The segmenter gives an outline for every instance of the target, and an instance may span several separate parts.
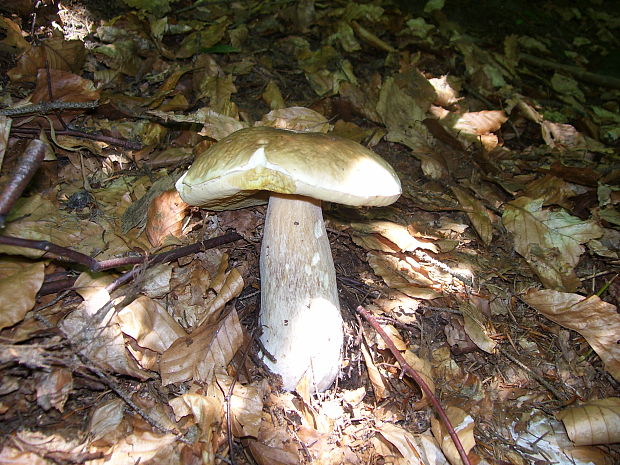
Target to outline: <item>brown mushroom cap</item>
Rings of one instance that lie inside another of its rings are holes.
[[[176,187],[183,200],[189,204],[217,210],[232,209],[265,203],[268,198],[261,191],[300,195],[355,206],[382,206],[392,204],[401,195],[401,186],[398,177],[390,165],[379,156],[354,141],[334,136],[317,133],[297,132],[266,127],[254,127],[237,131],[223,139],[198,156],[188,171],[177,182]]]

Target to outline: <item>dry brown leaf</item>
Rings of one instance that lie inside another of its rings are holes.
[[[439,78],[433,78],[429,79],[429,82],[433,87],[436,93],[436,98],[433,103],[445,107],[449,107],[455,104],[463,98],[458,98],[458,90],[452,87],[452,86],[448,80],[448,75],[444,75]]]
[[[473,432],[475,424],[473,418],[460,408],[454,406],[450,406],[445,409],[447,415],[457,434],[465,451],[469,455],[470,451],[476,444]],[[462,465],[462,461],[454,444],[443,423],[434,417],[431,417],[431,428],[434,436],[451,465]]]
[[[243,278],[237,269],[234,268],[224,275],[225,277],[223,282],[218,282],[218,274],[214,279],[211,286],[218,294],[211,300],[205,303],[204,315],[198,325],[200,325],[207,321],[212,321],[214,317],[219,316],[220,312],[229,301],[238,296],[242,292],[244,284]]]
[[[155,247],[159,246],[165,237],[171,235],[175,237],[181,236],[183,223],[186,211],[190,207],[180,197],[176,190],[169,190],[160,194],[153,199],[148,209],[146,227],[145,231],[150,243]]]
[[[94,442],[104,438],[108,444],[115,444],[120,438],[126,434],[126,431],[120,427],[125,411],[125,404],[122,399],[116,398],[97,405],[91,415],[88,431],[91,441]]]
[[[569,183],[558,177],[548,174],[543,177],[529,183],[526,187],[524,194],[530,198],[543,199],[543,205],[559,205],[563,207],[569,206],[568,205],[567,199],[577,193],[575,191]]]
[[[277,109],[281,109],[285,107],[284,99],[279,89],[277,84],[274,80],[270,80],[267,84],[261,96],[264,102],[273,110]]]
[[[50,465],[49,461],[34,453],[19,450],[15,448],[5,445],[0,452],[0,464],[21,465]]]
[[[11,259],[2,259],[0,263],[0,303],[0,329],[12,326],[22,320],[28,311],[32,309],[35,303],[37,294],[43,282],[45,266],[45,262],[32,263]]]
[[[111,280],[110,276],[97,277],[93,278],[87,273],[82,273],[75,282],[75,287],[85,300],[73,311],[66,316],[59,326],[65,335],[80,353],[103,369],[141,379],[147,379],[152,376],[140,369],[136,362],[127,352],[123,335],[118,324],[115,319],[115,310],[114,305],[104,311],[99,311],[109,302],[110,297],[105,287]]]
[[[141,347],[147,348],[157,352],[162,353],[170,347],[174,341],[187,335],[181,326],[172,318],[161,304],[145,296],[141,296],[124,308],[117,315],[121,330],[126,334],[134,338]]]
[[[504,122],[508,119],[504,112],[500,110],[483,110],[485,111],[473,112],[469,112],[459,115],[453,126],[455,130],[464,132],[468,134],[479,135],[487,134],[498,130]]]
[[[543,199],[532,199],[528,197],[519,197],[506,205],[502,219],[505,226],[514,236],[514,246],[516,251],[523,256],[547,288],[571,292],[577,289],[580,283],[575,274],[574,268],[584,250],[583,243],[602,236],[603,230],[593,221],[584,221],[563,211],[542,210]]]
[[[363,238],[368,235],[372,236],[379,235],[387,239],[397,246],[397,250],[405,252],[411,252],[419,249],[423,249],[438,253],[438,248],[431,242],[420,241],[411,235],[408,228],[399,224],[387,221],[374,221],[365,223],[350,223],[353,230],[353,241],[358,237]],[[382,247],[376,247],[380,250],[386,250]]]
[[[328,120],[321,114],[311,109],[304,107],[288,107],[285,108],[273,110],[262,117],[261,121],[256,124],[258,126],[267,126],[284,129],[303,131],[327,133],[330,128]]]
[[[376,431],[379,433],[400,452],[404,460],[399,461],[399,463],[410,465],[427,465],[425,452],[419,450],[414,435],[402,427],[391,423],[379,422],[376,427]]]
[[[566,408],[556,414],[556,417],[564,423],[568,435],[572,442],[579,446],[584,445],[605,444],[620,443],[620,398],[616,397],[592,400],[580,405]]]
[[[413,269],[411,265],[405,261],[389,255],[368,252],[367,259],[369,264],[377,275],[382,277],[388,286],[402,292],[410,297],[426,299],[430,300],[438,297],[442,294],[428,287],[434,285],[430,279],[421,273]]]
[[[42,41],[40,46],[32,46],[21,55],[16,66],[6,73],[13,82],[23,82],[34,81],[39,69],[54,69],[68,71],[78,74],[82,71],[82,67],[86,56],[86,50],[83,42],[79,40],[65,40],[59,37],[55,37]]]
[[[74,215],[60,209],[55,204],[39,195],[34,195],[30,197],[21,197],[16,203],[7,219],[8,223],[2,234],[28,239],[49,241],[59,245],[68,247],[91,256],[97,251],[101,251],[107,247],[102,238],[104,228],[93,222],[79,219]],[[0,253],[30,257],[40,257],[44,255],[44,251],[11,246],[1,245]]]
[[[362,344],[361,348],[364,359],[376,399],[379,401],[386,398],[388,389],[387,383],[384,379],[379,370],[375,364],[366,344]]]
[[[488,335],[492,331],[490,322],[474,302],[463,302],[459,305],[459,309],[463,315],[464,321],[464,327],[465,331],[470,338],[478,347],[486,352],[491,354],[495,353],[495,349],[498,344]]]
[[[178,422],[184,416],[192,415],[201,432],[200,436],[200,440],[211,446],[213,437],[220,428],[222,422],[224,405],[221,398],[193,393],[188,393],[173,399],[169,403],[173,410]]]
[[[73,377],[70,370],[62,368],[54,368],[49,372],[43,372],[38,380],[37,387],[37,404],[46,411],[53,407],[62,412],[69,395],[73,389]]]
[[[493,235],[493,228],[489,212],[480,201],[467,192],[467,191],[456,186],[452,186],[451,188],[456,197],[472,223],[472,224],[482,240],[487,245],[491,243]]]
[[[220,321],[213,324],[205,324],[193,331],[190,335],[177,339],[162,355],[160,362],[160,372],[163,385],[187,381],[192,379],[209,384],[213,378],[216,370],[223,370],[231,360],[243,341],[243,333],[235,308],[229,314]]]
[[[180,459],[180,448],[176,436],[169,434],[162,434],[144,431],[138,431],[131,434],[124,436],[107,451],[105,465],[126,465],[130,463],[134,464],[138,463],[148,465],[179,463]]]
[[[246,443],[253,457],[259,465],[299,465],[300,459],[298,455],[290,451],[275,447],[271,447],[256,440],[252,439],[248,439]]]
[[[603,361],[606,369],[616,380],[620,381],[620,346],[618,342],[620,331],[620,317],[615,306],[603,301],[596,294],[587,298],[577,294],[565,293],[552,290],[531,290],[523,296],[524,301],[548,318],[560,325],[578,332],[583,336]]]

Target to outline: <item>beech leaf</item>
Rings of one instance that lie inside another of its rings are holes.
[[[160,372],[163,385],[191,380],[201,381],[207,384],[211,382],[216,370],[223,370],[231,360],[243,341],[243,334],[236,310],[232,309],[230,313],[220,321],[213,324],[204,324],[195,330],[189,335],[177,339],[162,355],[160,363]]]
[[[595,399],[578,406],[573,407],[569,407],[557,413],[556,417],[564,423],[568,435],[572,442],[578,445],[611,444],[620,442],[620,398],[615,397],[613,398]]]
[[[523,300],[538,311],[551,320],[560,325],[578,332],[583,336],[605,364],[605,368],[616,380],[620,381],[620,345],[618,341],[620,337],[620,317],[615,306],[601,300],[598,296],[594,295],[587,298],[577,294],[565,293],[552,290],[531,290],[524,295]]]

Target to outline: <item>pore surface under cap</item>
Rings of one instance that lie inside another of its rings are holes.
[[[186,174],[177,181],[176,187],[184,201],[191,205],[202,206],[213,209],[233,209],[265,202],[265,196],[255,196],[262,191],[295,194],[355,206],[380,206],[392,204],[401,194],[400,181],[391,166],[380,157],[354,141],[324,134],[296,132],[266,127],[255,127],[237,131],[218,142],[199,155]]]

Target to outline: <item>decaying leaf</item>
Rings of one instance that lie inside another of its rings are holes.
[[[189,207],[180,197],[176,190],[169,190],[160,194],[152,200],[147,213],[146,233],[150,243],[155,247],[159,246],[165,237],[170,235],[176,237],[180,236],[182,231],[182,225],[185,213]]]
[[[556,414],[556,418],[562,421],[566,427],[567,433],[572,442],[578,445],[610,444],[620,442],[620,398],[615,397],[611,398],[596,399],[577,406],[566,408]]]
[[[116,398],[100,404],[93,411],[90,419],[89,430],[91,441],[97,441],[105,437],[108,443],[112,444],[121,438],[126,432],[120,427],[125,411],[125,404],[122,399]]]
[[[542,210],[543,199],[532,199],[528,197],[520,197],[506,205],[502,220],[506,228],[513,233],[515,250],[524,257],[546,287],[553,289],[572,292],[578,288],[580,283],[575,274],[574,268],[584,250],[582,244],[588,241],[602,236],[603,231],[594,221],[584,221],[563,211]]]
[[[387,221],[374,221],[365,223],[351,223],[351,227],[353,231],[353,240],[359,239],[364,240],[368,240],[368,236],[381,236],[394,244],[398,248],[390,250],[389,243],[379,244],[371,248],[387,251],[395,250],[396,251],[411,252],[419,249],[423,249],[438,253],[438,249],[433,243],[419,240],[412,236],[408,228],[399,224]],[[368,244],[368,242],[363,243]]]
[[[178,421],[185,416],[192,415],[201,432],[200,436],[200,440],[211,445],[213,436],[222,424],[222,413],[224,406],[221,399],[212,396],[208,396],[195,393],[188,393],[170,400],[170,404]]]
[[[387,382],[384,379],[379,370],[374,362],[372,357],[365,343],[361,345],[362,356],[363,355],[369,378],[371,382],[375,396],[378,400],[385,399],[388,388]]]
[[[435,285],[429,278],[420,272],[415,270],[408,262],[389,255],[379,254],[370,251],[367,255],[368,262],[378,276],[381,276],[389,287],[399,290],[410,297],[426,299],[433,299],[438,297],[442,294],[429,287]]]
[[[587,298],[577,294],[565,293],[552,290],[531,290],[523,296],[525,302],[556,323],[570,329],[579,332],[602,359],[606,369],[616,380],[620,381],[620,345],[618,341],[620,333],[620,317],[615,306],[601,300],[598,296],[594,295]]]
[[[475,304],[474,302],[462,302],[459,306],[464,319],[464,328],[467,334],[474,343],[481,349],[489,353],[495,353],[495,348],[497,344],[488,334],[492,331],[490,322]]]
[[[187,335],[181,326],[172,318],[161,304],[145,296],[141,296],[118,312],[118,319],[122,332],[134,338],[140,346],[161,353],[168,349],[176,340]]]
[[[381,434],[384,438],[396,447],[405,460],[400,462],[401,463],[411,465],[423,465],[426,463],[423,459],[424,453],[418,450],[414,435],[402,427],[391,423],[384,422],[380,422],[377,426],[377,432]]]
[[[35,303],[37,293],[43,283],[45,266],[45,262],[32,263],[11,259],[2,259],[0,263],[0,329],[9,327],[21,321],[28,311],[32,309]]]
[[[98,367],[113,372],[127,375],[142,379],[147,379],[151,376],[139,368],[136,362],[127,352],[124,339],[119,325],[115,319],[115,308],[111,304],[108,309],[103,307],[110,301],[110,297],[104,287],[111,277],[97,278],[91,278],[88,273],[83,273],[76,282],[76,286],[85,300],[60,323],[60,328],[76,349],[89,360],[95,363]]]
[[[472,223],[472,224],[485,244],[490,244],[493,237],[493,227],[491,221],[489,212],[480,201],[467,192],[467,191],[456,186],[452,186],[451,188],[456,197]]]
[[[42,374],[37,385],[37,401],[38,405],[45,410],[49,410],[53,407],[59,411],[63,412],[65,404],[73,388],[73,377],[70,370],[62,368],[53,368],[50,372]]]
[[[164,386],[176,382],[183,382],[192,379],[206,383],[210,383],[216,371],[224,369],[232,359],[234,355],[241,345],[243,340],[243,332],[235,309],[232,309],[221,321],[211,324],[204,324],[195,330],[191,334],[178,339],[162,354],[160,365],[160,372]]]
[[[476,443],[473,432],[475,424],[471,416],[461,409],[454,406],[449,406],[445,409],[447,415],[457,434],[465,451],[468,455]],[[462,462],[455,446],[443,423],[434,417],[431,417],[431,428],[434,436],[446,456],[452,465],[460,465]]]

